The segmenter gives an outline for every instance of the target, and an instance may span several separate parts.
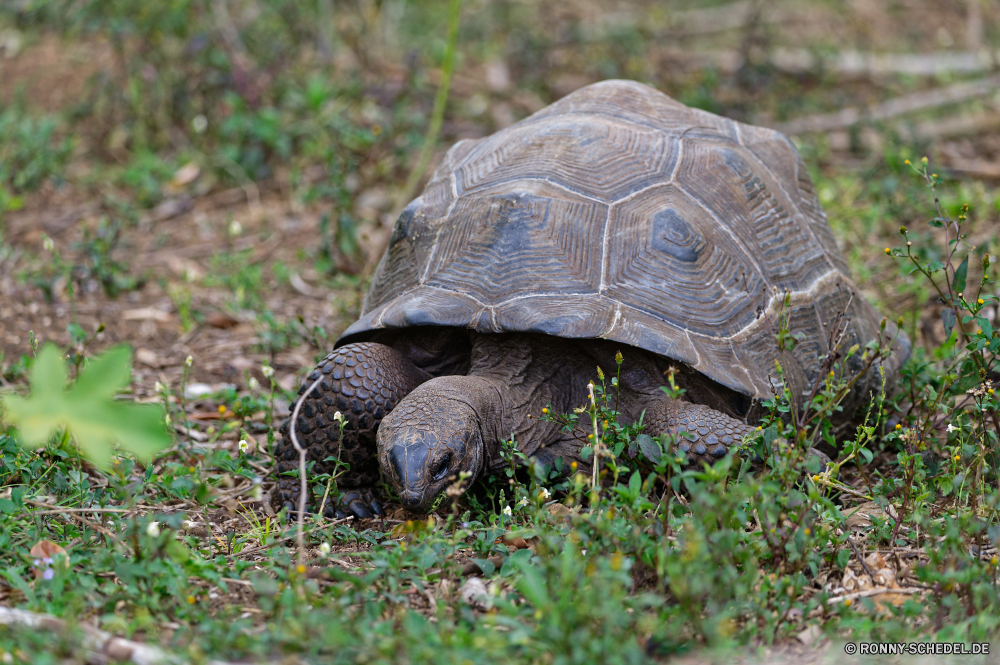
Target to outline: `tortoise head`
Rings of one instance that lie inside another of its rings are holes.
[[[378,459],[383,472],[397,491],[406,510],[417,513],[427,512],[439,494],[456,480],[462,472],[468,472],[470,481],[476,477],[483,467],[484,453],[482,425],[474,397],[452,383],[461,377],[441,377],[427,382],[410,393],[382,420],[377,433]]]

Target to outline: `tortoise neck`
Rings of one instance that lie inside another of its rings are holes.
[[[478,334],[473,341],[470,372],[466,378],[477,381],[478,385],[489,386],[490,404],[484,406],[491,414],[482,421],[489,424],[484,433],[487,469],[501,465],[500,444],[514,436],[520,451],[527,455],[533,454],[559,437],[560,428],[557,424],[538,421],[544,407],[561,414],[580,404],[586,392],[587,363],[581,358],[575,345],[564,340],[542,335],[515,333],[511,334]]]

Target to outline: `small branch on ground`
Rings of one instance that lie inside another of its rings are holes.
[[[778,124],[774,128],[788,135],[794,135],[846,129],[859,123],[891,119],[906,114],[942,106],[992,94],[1000,87],[1000,74],[977,80],[964,82],[948,86],[898,97],[866,109],[851,107],[834,113],[813,115]]]
[[[118,637],[89,625],[81,623],[73,624],[53,616],[19,609],[0,607],[0,625],[63,633],[72,627],[78,628],[83,634],[83,649],[86,653],[86,662],[101,663],[109,661],[133,663],[137,665],[159,665],[186,662],[186,659],[172,654],[157,647]],[[208,665],[230,665],[227,661],[209,660]]]

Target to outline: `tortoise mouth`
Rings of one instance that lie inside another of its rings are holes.
[[[432,513],[441,507],[450,503],[451,499],[444,490],[446,486],[443,485],[436,490],[429,488],[423,492],[405,491],[400,493],[400,500],[405,511],[411,514],[418,515],[422,515]]]

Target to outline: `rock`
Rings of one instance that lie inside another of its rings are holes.
[[[469,577],[463,584],[459,590],[459,596],[464,602],[477,609],[485,611],[492,607],[492,598],[483,580],[478,577]]]

